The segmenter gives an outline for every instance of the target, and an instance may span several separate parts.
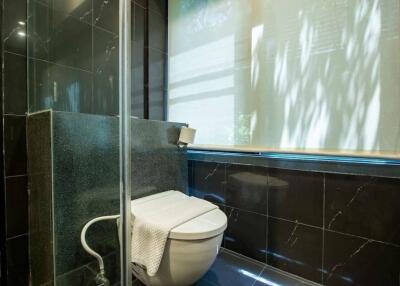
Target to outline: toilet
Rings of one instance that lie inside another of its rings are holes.
[[[192,284],[201,278],[206,273],[213,263],[220,249],[221,244],[224,232],[227,226],[227,218],[224,212],[219,209],[213,209],[182,224],[172,229],[169,235],[159,269],[155,276],[148,276],[145,269],[138,265],[132,263],[132,272],[140,281],[149,286],[187,286]]]

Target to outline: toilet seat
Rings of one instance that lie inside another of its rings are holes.
[[[178,240],[194,240],[205,239],[213,237],[223,233],[227,226],[227,219],[225,214],[221,210],[217,208],[196,217],[172,229],[169,234],[168,238]],[[168,191],[137,199],[131,201],[132,215],[136,209],[139,208],[149,214],[166,205],[169,201],[188,196],[183,193],[174,191]],[[156,205],[158,207],[150,209],[145,206],[148,201],[154,202],[152,206]]]
[[[189,240],[206,239],[221,234],[226,229],[227,225],[227,219],[225,214],[219,209],[215,209],[211,211],[197,217],[171,230],[168,238],[179,240]]]

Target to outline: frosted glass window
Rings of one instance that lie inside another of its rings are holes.
[[[199,145],[256,150],[296,150],[400,155],[400,0],[359,1],[355,0],[203,0],[169,0],[168,120],[188,123],[198,130],[195,143]]]

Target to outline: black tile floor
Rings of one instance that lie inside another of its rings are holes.
[[[222,249],[210,270],[196,283],[192,286],[259,286],[265,285],[272,286],[316,286],[320,285],[274,268],[231,251],[224,249]],[[144,284],[137,280],[133,282],[133,286],[141,286]]]

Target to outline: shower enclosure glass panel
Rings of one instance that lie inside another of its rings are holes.
[[[119,283],[126,285],[129,281],[127,246],[129,242],[125,227],[130,216],[130,180],[125,179],[130,172],[130,120],[130,61],[130,0],[97,1],[91,0],[29,0],[28,5],[28,113],[27,125],[30,202],[30,259],[32,286],[47,283],[58,285],[87,285],[94,282],[99,272],[99,262],[83,249],[80,236],[82,229],[87,222],[100,216],[121,215],[118,226],[116,219],[95,222],[86,232],[86,240],[89,246],[101,255],[105,268],[105,274],[111,285]]]

